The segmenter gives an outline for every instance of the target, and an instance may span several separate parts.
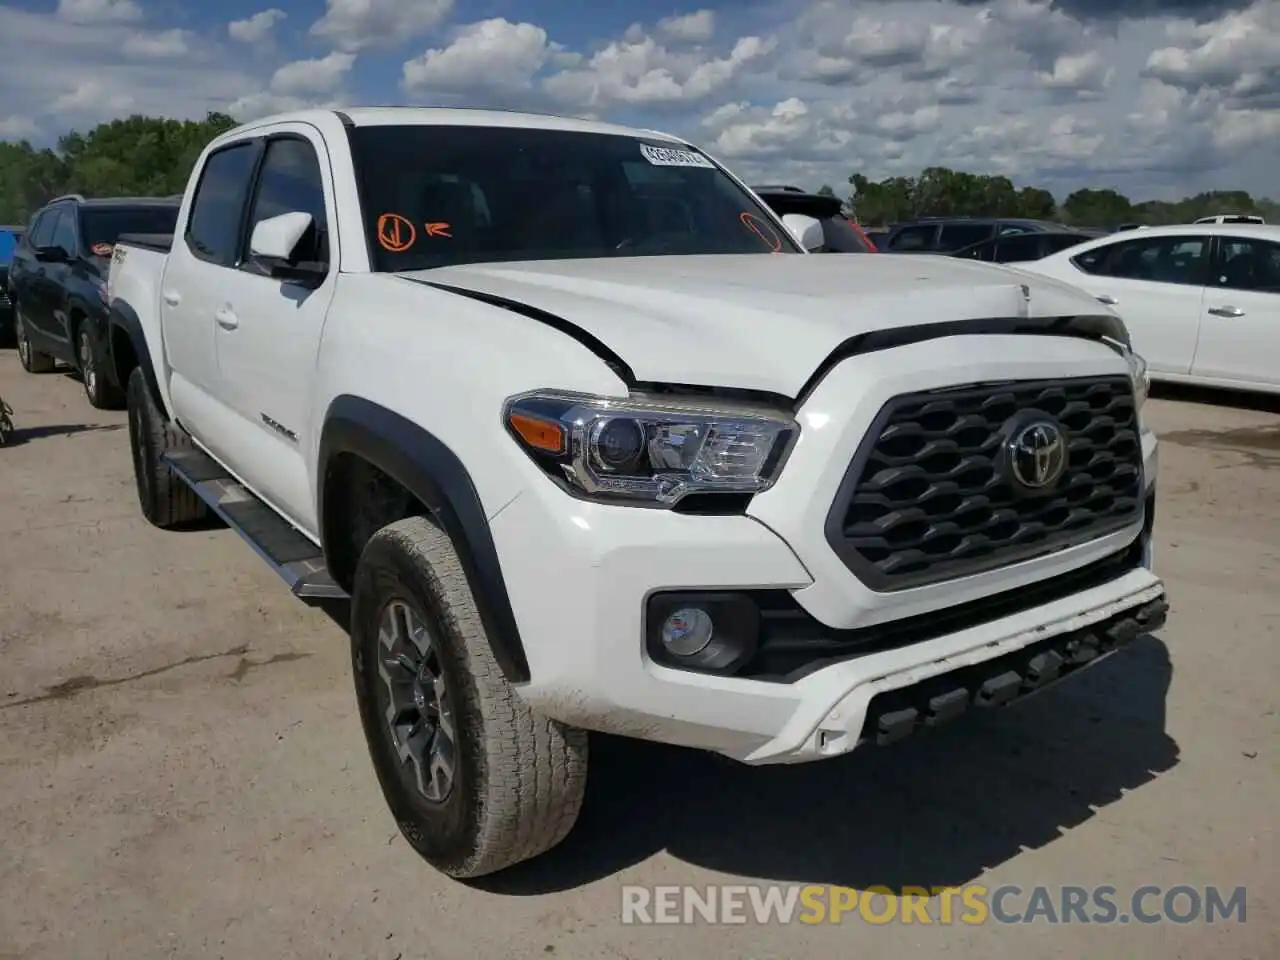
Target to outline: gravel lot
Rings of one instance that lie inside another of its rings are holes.
[[[787,960],[842,956],[1269,958],[1280,956],[1277,837],[1280,629],[1280,404],[1201,395],[1153,399],[1148,414],[1163,438],[1156,560],[1174,605],[1169,626],[1083,676],[1013,709],[916,741],[803,768],[746,770],[687,752],[604,738],[595,742],[588,801],[576,832],[554,854],[476,889],[437,876],[401,840],[377,790],[355,713],[341,613],[303,607],[229,529],[164,534],[146,525],[136,508],[124,414],[94,412],[69,375],[26,376],[7,350],[0,354],[0,393],[14,408],[21,433],[0,459],[0,947],[0,958],[280,957],[428,960],[546,957],[643,960],[716,956]],[[622,926],[621,885],[733,882],[737,879],[853,885],[1112,884],[1124,894],[1143,884],[1248,887],[1247,922],[1185,925],[871,926],[855,917],[838,926]]]

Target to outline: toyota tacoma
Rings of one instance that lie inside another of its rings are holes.
[[[664,134],[579,120],[472,110],[376,108],[280,114],[219,135],[196,160],[172,236],[121,237],[113,249],[108,288],[111,364],[125,391],[138,498],[148,521],[171,529],[215,513],[244,537],[302,599],[349,598],[354,688],[374,770],[403,835],[436,869],[460,879],[498,871],[556,846],[574,825],[583,796],[591,730],[706,750],[752,765],[813,761],[896,740],[975,710],[1001,706],[1086,668],[1165,620],[1164,584],[1151,570],[1157,445],[1141,417],[1147,378],[1119,317],[1073,286],[991,265],[932,256],[827,257],[805,252],[816,221],[775,215],[738,177],[694,145]]]

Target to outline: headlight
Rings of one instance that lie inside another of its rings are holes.
[[[1150,378],[1147,365],[1144,359],[1135,352],[1130,349],[1124,354],[1129,368],[1129,372],[1133,385],[1136,409],[1141,409],[1148,395],[1150,386]]]
[[[788,414],[748,407],[708,406],[676,400],[636,397],[621,400],[540,392],[511,398],[504,407],[504,424],[523,449],[554,478],[565,483],[578,495],[670,506],[693,493],[758,493],[771,487],[800,430],[798,425]]]

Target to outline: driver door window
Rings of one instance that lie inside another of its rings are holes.
[[[313,225],[303,237],[296,252],[296,260],[329,263],[328,227],[322,175],[314,148],[307,140],[295,137],[281,137],[268,142],[250,215],[246,241],[251,238],[254,227],[262,221],[285,213],[302,212],[311,215]],[[261,272],[246,249],[246,269]]]
[[[54,228],[51,245],[60,248],[70,260],[75,256],[76,248],[76,234],[74,222],[75,218],[71,210],[65,208],[59,216]]]

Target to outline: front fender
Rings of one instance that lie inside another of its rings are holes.
[[[333,400],[326,413],[320,441],[320,480],[316,496],[322,543],[327,558],[339,554],[337,528],[341,518],[339,510],[325,508],[325,490],[335,456],[351,453],[381,470],[414,495],[447,533],[461,559],[496,661],[509,681],[519,683],[529,680],[529,668],[504,581],[500,563],[483,506],[468,471],[453,451],[431,433],[399,414],[370,401],[344,393]],[[350,579],[343,563],[330,562],[339,581]]]

